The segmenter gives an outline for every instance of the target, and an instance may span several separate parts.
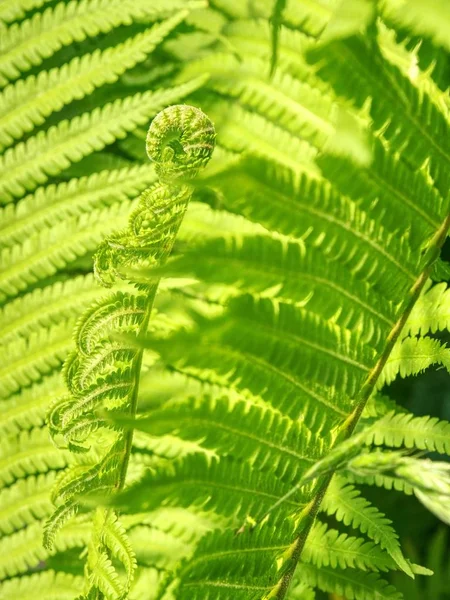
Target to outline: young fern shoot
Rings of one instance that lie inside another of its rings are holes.
[[[43,543],[51,548],[58,529],[80,510],[80,497],[113,494],[124,487],[132,441],[132,430],[111,426],[106,415],[115,411],[126,412],[132,417],[136,414],[143,351],[117,336],[124,333],[139,336],[146,333],[159,280],[155,278],[143,283],[133,281],[130,272],[137,267],[161,267],[169,255],[193,191],[190,181],[209,160],[214,149],[215,133],[213,124],[201,110],[188,105],[176,105],[165,109],[156,116],[149,129],[146,144],[149,158],[154,162],[160,182],[143,192],[125,230],[113,233],[100,246],[95,257],[94,270],[97,279],[107,287],[112,287],[118,279],[127,280],[130,291],[116,291],[89,308],[82,317],[75,332],[76,349],[66,360],[64,372],[69,394],[56,402],[48,414],[48,424],[54,442],[84,456],[73,466],[65,470],[57,481],[53,494],[56,509],[47,522]],[[133,577],[135,558],[125,533],[112,509],[99,508],[94,519],[94,530],[88,552],[87,572],[89,588],[84,598],[99,597],[114,600],[126,597]],[[122,581],[114,567],[113,559],[123,564],[127,581]],[[89,438],[96,431],[95,443]]]

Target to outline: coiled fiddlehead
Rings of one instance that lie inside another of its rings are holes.
[[[171,251],[193,190],[190,182],[209,160],[214,149],[215,133],[213,124],[201,110],[190,106],[180,105],[167,108],[157,115],[149,128],[146,145],[149,158],[154,162],[160,181],[142,193],[136,209],[131,213],[127,229],[112,234],[100,245],[94,260],[94,272],[100,283],[110,288],[117,279],[127,280],[131,291],[113,293],[88,309],[82,317],[75,332],[76,350],[65,360],[64,373],[69,393],[53,405],[48,416],[49,429],[54,442],[82,455],[82,460],[62,473],[56,485],[53,498],[57,508],[47,523],[44,538],[45,545],[51,548],[55,534],[64,522],[79,511],[81,496],[115,493],[124,486],[132,440],[132,432],[110,426],[107,414],[120,410],[133,416],[136,412],[142,351],[118,337],[116,333],[140,335],[146,332],[159,281],[154,279],[146,283],[133,282],[131,272],[141,267],[160,267]],[[113,511],[100,508],[96,512],[93,537],[89,549],[86,571],[89,585],[84,598],[104,598],[114,600],[126,598],[132,580],[135,562],[134,556],[123,529]],[[126,582],[122,581],[113,566],[113,559],[119,560],[125,568]]]
[[[215,132],[213,124],[201,110],[187,105],[175,105],[164,110],[155,117],[149,129],[146,142],[147,155],[154,162],[160,182],[147,190],[142,194],[138,207],[130,216],[128,230],[117,233],[107,239],[98,250],[95,261],[95,272],[99,280],[105,285],[111,285],[116,278],[124,276],[120,270],[131,265],[137,266],[141,263],[161,263],[169,254],[192,193],[192,187],[188,184],[209,161],[215,144]]]

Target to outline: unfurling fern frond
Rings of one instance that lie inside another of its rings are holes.
[[[104,416],[119,409],[132,415],[136,414],[142,352],[116,334],[139,336],[146,332],[159,280],[154,278],[143,284],[139,284],[139,292],[116,292],[95,304],[81,316],[76,333],[76,349],[65,362],[65,377],[70,394],[56,402],[49,413],[48,424],[54,440],[74,452],[87,452],[93,432],[104,430],[105,442],[98,461],[69,471],[58,480],[54,493],[58,507],[48,522],[45,535],[45,546],[50,547],[61,524],[80,510],[79,498],[91,494],[110,494],[124,487],[132,441],[132,431],[111,427]],[[215,132],[212,122],[197,108],[180,105],[163,110],[152,122],[147,136],[147,151],[150,159],[155,163],[160,182],[143,192],[125,230],[111,235],[101,245],[95,257],[94,272],[99,281],[110,288],[117,278],[130,280],[129,270],[139,267],[161,267],[169,255],[192,193],[191,180],[208,161],[214,148]],[[122,598],[130,587],[136,559],[113,510],[98,508],[95,520],[92,540],[89,546],[87,567],[89,586],[87,597],[96,589],[109,599]],[[126,569],[126,582],[122,583],[113,563],[116,558]]]

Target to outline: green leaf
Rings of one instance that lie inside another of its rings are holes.
[[[395,414],[390,412],[371,426],[367,432],[363,432],[367,444],[385,445],[396,448],[404,446],[407,448],[416,448],[443,453],[450,454],[450,423],[446,421],[426,416],[422,417],[416,417],[412,414],[407,413],[401,414]]]
[[[448,3],[444,0],[433,0],[425,5],[419,0],[382,0],[380,5],[383,18],[387,19],[389,23],[407,30],[415,34],[428,37],[437,45],[441,45],[450,51],[450,11]]]
[[[384,368],[381,376],[377,385],[379,388],[386,383],[389,384],[400,374],[401,377],[418,374],[434,364],[442,365],[450,372],[450,349],[436,339],[426,337],[422,338],[407,337],[396,344]]]
[[[322,504],[322,508],[327,514],[334,515],[338,521],[359,529],[386,550],[400,568],[409,575],[413,576],[412,570],[401,551],[397,535],[391,525],[391,521],[361,496],[360,492],[351,485],[346,484],[344,479],[340,476],[335,476],[331,482]]]

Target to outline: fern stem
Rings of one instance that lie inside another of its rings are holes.
[[[137,411],[139,391],[140,375],[143,357],[143,348],[137,354],[133,362],[133,371],[135,375],[135,379],[129,412],[130,418],[134,418]],[[122,490],[125,484],[129,461],[132,447],[134,428],[130,428],[127,432],[125,438],[124,458],[123,458],[116,486],[117,491]],[[159,283],[159,281],[150,287],[148,301],[144,318],[138,333],[139,338],[147,332],[154,301]]]
[[[410,297],[406,302],[399,318],[393,327],[387,338],[387,342],[383,352],[375,366],[369,374],[360,392],[356,408],[350,416],[345,424],[345,428],[348,433],[347,437],[352,433],[362,413],[366,404],[372,393],[380,375],[401,333],[410,314],[422,291],[424,286],[429,278],[434,264],[439,257],[440,251],[450,228],[450,213],[444,221],[430,242],[425,258],[425,265],[423,270],[413,285],[410,291]]]
[[[440,252],[450,228],[450,213],[431,240],[424,258],[424,268],[411,288],[409,297],[402,308],[400,316],[394,325],[387,338],[385,348],[373,369],[370,372],[357,397],[355,409],[343,424],[335,444],[340,443],[351,436],[383,370],[412,310],[428,280],[435,262],[439,258]],[[333,476],[333,472],[323,477],[318,484],[318,490],[309,506],[305,510],[301,525],[302,529],[294,543],[290,558],[290,563],[278,584],[275,599],[281,600],[285,598],[310,531],[318,512],[323,498]]]

